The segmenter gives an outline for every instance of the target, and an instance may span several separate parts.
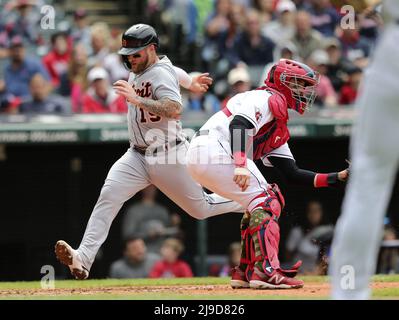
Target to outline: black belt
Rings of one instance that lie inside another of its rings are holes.
[[[209,130],[201,130],[197,131],[194,135],[193,138],[200,136],[208,135],[209,134]]]
[[[155,155],[159,152],[167,151],[172,148],[177,146],[184,141],[182,140],[177,139],[169,143],[167,143],[159,147],[153,149],[149,149],[149,147],[145,147],[136,145],[133,146],[133,149],[143,155],[149,154],[151,155]]]

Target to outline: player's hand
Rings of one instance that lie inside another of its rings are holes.
[[[341,182],[346,182],[348,179],[350,175],[351,162],[348,160],[345,161],[348,163],[349,167],[346,169],[339,172],[338,173],[338,180],[343,181]]]
[[[121,95],[126,98],[126,100],[130,103],[135,105],[139,104],[138,96],[133,88],[127,81],[123,80],[118,80],[113,84],[113,88],[117,94]]]
[[[248,187],[250,182],[250,172],[247,168],[243,167],[236,167],[234,171],[234,176],[233,180],[241,189],[241,191],[245,191]]]
[[[341,181],[346,182],[348,180],[349,176],[349,169],[344,169],[346,170],[343,170],[339,172],[338,173],[338,179]]]
[[[213,82],[213,80],[209,75],[209,73],[203,73],[199,75],[192,78],[192,82],[190,87],[189,90],[194,93],[204,93],[208,91],[209,87]]]

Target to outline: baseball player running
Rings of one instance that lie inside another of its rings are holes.
[[[202,191],[202,187],[191,178],[186,169],[185,160],[188,144],[183,134],[179,119],[182,109],[178,77],[182,85],[195,90],[206,90],[210,80],[205,73],[191,83],[191,79],[183,70],[174,68],[167,56],[157,56],[156,51],[159,44],[157,35],[153,27],[143,24],[137,24],[129,28],[122,36],[122,47],[119,51],[123,58],[125,66],[131,71],[128,82],[120,80],[113,85],[116,92],[126,98],[129,106],[127,114],[130,146],[126,153],[111,167],[89,221],[79,248],[75,250],[64,241],[57,241],[55,248],[55,253],[60,262],[68,266],[73,276],[78,279],[86,279],[99,249],[106,238],[113,220],[124,203],[138,192],[151,184],[155,186],[194,218],[202,219],[228,212],[244,211],[240,204],[214,194],[208,195]]]
[[[301,114],[312,105],[315,98],[315,89],[319,79],[319,75],[306,65],[295,61],[282,59],[270,69],[264,87],[238,94],[229,100],[226,108],[212,116],[196,134],[190,144],[187,159],[188,171],[197,182],[216,193],[240,203],[247,210],[241,222],[242,254],[240,265],[233,270],[231,284],[233,288],[252,288],[256,289],[277,288],[299,288],[303,286],[303,281],[294,279],[301,262],[296,263],[291,270],[282,270],[278,257],[280,235],[278,221],[281,212],[284,206],[284,199],[277,185],[269,185],[253,161],[262,158],[264,165],[276,167],[291,181],[305,185],[311,185],[316,188],[330,186],[347,179],[348,170],[325,174],[299,169],[296,164],[287,142],[290,136],[287,126],[288,118],[288,108],[293,109]],[[247,149],[252,149],[252,160],[246,154],[251,154]]]
[[[352,160],[351,176],[343,203],[342,214],[337,223],[336,230],[332,245],[332,254],[330,270],[332,285],[332,299],[368,299],[371,293],[369,286],[370,278],[375,271],[383,227],[383,221],[390,198],[399,163],[399,148],[391,142],[399,136],[399,84],[398,80],[399,68],[399,2],[395,0],[388,0],[383,3],[383,11],[385,15],[385,30],[376,49],[373,61],[366,72],[362,92],[356,104],[359,114],[354,126],[350,148]]]

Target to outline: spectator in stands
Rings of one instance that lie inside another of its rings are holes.
[[[377,5],[370,6],[358,14],[359,20],[359,33],[363,38],[363,39],[367,40],[372,48],[374,47],[383,25],[382,12],[381,14],[382,6],[382,2]]]
[[[111,35],[109,27],[106,23],[102,22],[97,22],[92,25],[90,30],[91,38],[92,52],[89,57],[88,64],[90,68],[96,66],[103,66],[104,58],[108,55],[110,51],[109,47],[110,45]]]
[[[91,44],[91,30],[89,24],[87,11],[83,9],[77,9],[74,13],[74,24],[71,31],[71,35],[73,40],[73,44],[80,43],[84,45],[86,49],[88,54],[91,54],[92,49]]]
[[[231,9],[228,15],[229,22],[229,26],[227,30],[221,32],[215,40],[217,44],[218,52],[218,56],[221,58],[230,59],[230,56],[235,56],[235,42],[238,35],[244,30],[245,22],[246,8],[239,4],[232,4]]]
[[[399,257],[398,240],[395,228],[391,225],[385,224],[383,232],[383,237],[382,241],[385,246],[382,246],[379,257],[378,266],[378,273],[389,274],[393,274],[398,271],[399,263]]]
[[[122,79],[127,81],[129,76],[129,72],[126,68],[123,63],[122,56],[116,53],[119,50],[122,36],[122,33],[120,33],[111,40],[111,45],[110,47],[111,51],[104,59],[103,67],[106,69],[110,77],[110,82],[113,83],[118,80]]]
[[[210,14],[205,22],[204,31],[205,29],[205,42],[201,54],[202,58],[206,65],[206,69],[210,69],[215,61],[219,58],[218,41],[222,35],[228,33],[230,26],[230,21],[229,17],[231,10],[231,0],[216,0],[215,3],[214,11]]]
[[[298,51],[296,47],[292,42],[289,41],[287,42],[281,46],[276,47],[274,54],[274,61],[278,61],[280,59],[289,59],[297,61],[301,61],[301,59],[298,55]],[[272,62],[271,65],[273,64]]]
[[[295,5],[292,1],[288,0],[282,0],[278,2],[276,9],[277,13],[277,19],[272,21],[264,26],[262,29],[262,34],[268,37],[276,44],[281,46],[288,42],[294,36],[295,32],[295,19],[296,9]]]
[[[348,104],[353,104],[355,101],[358,94],[359,86],[362,79],[363,73],[362,69],[358,67],[354,66],[346,70],[348,77],[348,79],[346,83],[341,87],[339,95],[339,104],[345,105]]]
[[[336,8],[340,8],[345,5],[349,5],[353,7],[355,11],[356,12],[360,12],[366,9],[369,5],[368,3],[376,2],[379,0],[332,0],[332,2],[335,7]],[[304,2],[309,0],[301,0],[304,1]]]
[[[156,8],[152,3],[147,3],[148,12],[148,16],[154,16],[155,11],[157,14],[161,13],[163,22],[173,29],[174,37],[179,37],[180,33],[180,39],[174,39],[171,41],[180,43],[184,45],[187,44],[192,44],[196,41],[198,24],[197,22],[198,12],[196,4],[194,0],[188,0],[182,1],[170,0],[168,1],[163,1],[163,4],[158,3]]]
[[[241,244],[238,242],[234,242],[230,244],[228,251],[228,263],[221,268],[219,275],[220,277],[224,277],[231,276],[231,271],[232,269],[240,264],[241,254]]]
[[[70,61],[69,61],[67,73],[63,74],[60,79],[60,85],[58,89],[59,94],[66,97],[70,97],[71,102],[72,112],[79,113],[83,111],[83,98],[84,94],[88,87],[87,79],[88,71],[87,60],[88,62],[88,56],[86,48],[83,44],[79,43],[74,47]]]
[[[112,278],[126,279],[127,278],[148,278],[149,274],[152,269],[154,265],[160,258],[160,256],[154,253],[148,252],[147,251],[145,243],[140,237],[134,236],[130,236],[125,242],[124,257],[119,260],[113,262],[110,268],[109,277]]]
[[[104,68],[100,67],[93,67],[89,72],[87,77],[88,83],[90,87],[86,92],[83,97],[83,102],[82,109],[83,113],[127,113],[127,106],[126,101],[124,97],[115,93],[111,86],[109,82],[109,76],[107,72]]]
[[[212,114],[220,110],[220,102],[215,95],[210,92],[202,93],[194,93],[185,89],[182,95],[183,103],[183,107],[189,111],[194,111],[205,112],[209,114]],[[201,74],[200,72],[193,72],[189,74],[192,78],[197,76]]]
[[[39,113],[43,114],[47,113],[68,114],[70,113],[70,106],[66,99],[56,94],[51,94],[51,86],[49,82],[45,80],[41,74],[37,72],[32,78],[30,82],[30,91],[31,97],[20,105],[19,110],[20,113]]]
[[[302,60],[306,60],[314,50],[322,48],[322,35],[317,31],[312,29],[311,22],[311,17],[309,13],[305,11],[298,11],[296,17],[296,31],[294,37],[290,40],[294,43],[298,50],[298,54]]]
[[[124,238],[128,237],[133,234],[139,235],[146,243],[149,252],[154,252],[158,253],[163,242],[169,235],[166,231],[170,224],[170,217],[167,209],[156,201],[157,189],[152,184],[142,191],[142,198],[139,203],[127,208],[123,221],[122,228],[122,234]]]
[[[335,35],[337,27],[339,26],[340,20],[340,16],[329,0],[311,0],[307,9],[311,16],[311,22],[312,28],[320,32],[323,36],[327,37],[331,37]]]
[[[363,69],[368,65],[368,58],[370,54],[371,48],[369,41],[359,34],[359,22],[357,17],[355,20],[355,28],[350,28],[342,29],[341,34],[339,38],[341,45],[343,56],[360,68]]]
[[[39,32],[41,30],[39,25],[41,17],[39,10],[36,9],[37,1],[33,0],[14,0],[8,2],[5,7],[0,19],[6,22],[5,26],[8,33],[9,38],[19,35],[27,46],[35,46],[44,43],[43,39]]]
[[[251,81],[250,76],[247,69],[245,65],[241,65],[229,71],[227,80],[230,87],[230,91],[228,96],[221,102],[221,108],[223,109],[227,104],[228,100],[236,94],[245,92],[251,89]]]
[[[326,38],[324,42],[324,48],[328,54],[329,58],[329,63],[327,67],[327,75],[331,82],[336,92],[339,92],[342,86],[346,80],[347,75],[346,74],[346,70],[353,64],[349,60],[342,56],[342,52],[340,43],[337,38],[332,37],[330,38]]]
[[[320,75],[320,81],[316,89],[316,94],[317,94],[315,102],[316,105],[328,107],[337,106],[337,95],[331,82],[327,75],[328,68],[329,62],[329,58],[328,53],[324,50],[318,49],[313,52],[307,60],[307,64],[312,68],[317,71]]]
[[[296,6],[297,10],[305,10],[308,5],[308,0],[292,0]]]
[[[260,20],[260,24],[262,28],[275,18],[274,9],[274,3],[277,1],[271,0],[255,0],[253,1],[254,5],[254,9],[255,9],[259,12]]]
[[[245,18],[247,10],[251,8],[240,3],[234,2],[231,6],[229,16],[232,23],[235,24],[237,30],[239,31],[243,30],[243,29],[245,25]]]
[[[8,42],[9,40],[7,32],[4,25],[0,22],[0,62],[1,64],[1,60],[4,59],[8,57],[8,48],[9,44]]]
[[[18,108],[21,102],[21,98],[17,97],[12,94],[7,92],[6,87],[5,81],[2,79],[0,79],[0,113],[2,113],[13,114],[18,113]]]
[[[317,201],[310,201],[307,206],[306,213],[306,224],[303,226],[294,227],[290,232],[286,244],[286,253],[289,261],[302,260],[303,263],[301,267],[300,272],[307,274],[318,274],[326,272],[320,268],[324,266],[325,256],[327,252],[327,247],[331,240],[333,233],[333,225],[322,225],[323,213],[323,209],[321,203]]]
[[[51,45],[52,47],[50,51],[47,55],[43,57],[43,63],[47,70],[50,75],[52,84],[54,88],[58,88],[60,84],[60,77],[67,73],[68,65],[69,61],[71,57],[71,51],[69,47],[67,34],[63,32],[55,32],[51,37]]]
[[[259,79],[258,87],[259,86],[264,86],[264,82],[267,77],[269,71],[274,64],[274,61],[275,61],[277,61],[281,59],[288,59],[297,61],[301,61],[297,54],[297,49],[295,45],[291,42],[286,42],[286,43],[282,45],[275,48],[274,53],[274,60],[273,62],[270,63],[265,66]]]
[[[193,277],[193,273],[190,266],[184,261],[179,258],[184,250],[184,245],[180,240],[173,238],[169,238],[164,241],[162,246],[161,251],[162,260],[155,263],[155,264],[150,272],[150,278],[163,278],[186,277]]]
[[[10,55],[10,62],[5,66],[4,77],[7,88],[7,92],[22,98],[29,98],[30,94],[29,89],[29,85],[32,78],[36,73],[40,73],[46,81],[51,79],[41,61],[26,56],[26,54],[22,37],[18,36],[14,36],[11,40],[9,49]]]
[[[185,236],[184,232],[182,228],[182,222],[180,214],[176,212],[172,212],[170,215],[170,223],[169,227],[167,227],[165,231],[165,235],[167,235],[170,237],[176,238],[182,241],[184,240]]]
[[[229,27],[230,22],[229,17],[230,12],[232,3],[231,0],[215,0],[215,10],[209,15],[207,20],[205,23],[205,30],[207,37],[212,39],[217,37],[221,32],[226,32]]]
[[[245,25],[246,25],[245,30],[238,36],[234,48],[235,56],[232,56],[232,64],[236,65],[240,62],[244,62],[246,65],[263,68],[265,64],[273,61],[273,52],[275,45],[270,39],[262,35],[261,32],[260,18],[259,14],[256,10],[252,9],[247,12]]]

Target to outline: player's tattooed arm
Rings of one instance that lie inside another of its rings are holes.
[[[163,98],[159,100],[154,100],[146,98],[137,97],[137,101],[136,106],[137,106],[149,112],[157,115],[163,117],[176,119],[180,117],[182,112],[182,105],[178,102],[167,98]]]
[[[159,100],[155,100],[138,96],[133,88],[126,81],[122,80],[118,80],[112,85],[117,94],[121,95],[126,98],[127,101],[132,104],[156,115],[163,117],[176,119],[179,118],[182,112],[182,105],[178,102],[167,98],[163,98]]]

